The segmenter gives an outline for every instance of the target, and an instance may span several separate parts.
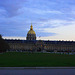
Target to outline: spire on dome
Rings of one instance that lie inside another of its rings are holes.
[[[33,27],[31,22],[31,25],[30,30],[33,30]]]

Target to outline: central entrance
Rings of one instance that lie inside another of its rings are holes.
[[[36,43],[36,51],[38,52],[42,52],[44,49],[44,42],[42,40],[38,40]]]

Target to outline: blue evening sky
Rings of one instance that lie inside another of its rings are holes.
[[[27,35],[27,33],[30,28],[31,23],[32,23],[34,31],[36,32],[36,36],[38,37],[41,36],[40,39],[51,40],[75,40],[75,0],[0,0],[0,34],[4,37],[6,38],[13,37],[11,38],[16,37],[21,37],[25,38]]]

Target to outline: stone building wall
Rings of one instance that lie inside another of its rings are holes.
[[[35,49],[35,45],[33,44],[21,43],[8,43],[10,47],[10,50],[14,51],[18,50],[19,51],[27,51]]]
[[[75,43],[73,44],[46,44],[44,48],[45,50],[50,51],[54,51],[61,52],[68,51],[72,52],[70,51],[75,51]]]
[[[60,41],[62,42],[57,41],[57,43],[53,41],[54,42],[48,41],[50,42],[46,41],[29,41],[31,42],[23,40],[22,41],[20,40],[21,41],[18,40],[17,42],[13,40],[14,41],[9,40],[11,41],[7,41],[10,47],[10,50],[13,51],[13,50],[16,51],[16,50],[23,51],[37,51],[35,52],[41,51],[42,53],[43,50],[47,52],[75,52],[75,42],[64,42]]]

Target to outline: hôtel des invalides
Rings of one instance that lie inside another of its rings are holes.
[[[26,40],[16,40],[12,39],[14,40],[9,39],[5,39],[5,41],[9,44],[10,48],[10,51],[15,51],[28,52],[75,52],[75,41],[53,41],[49,40],[51,41],[47,40],[49,41],[41,40],[36,40],[36,34],[34,30],[33,29],[32,23],[30,29],[27,34]]]

